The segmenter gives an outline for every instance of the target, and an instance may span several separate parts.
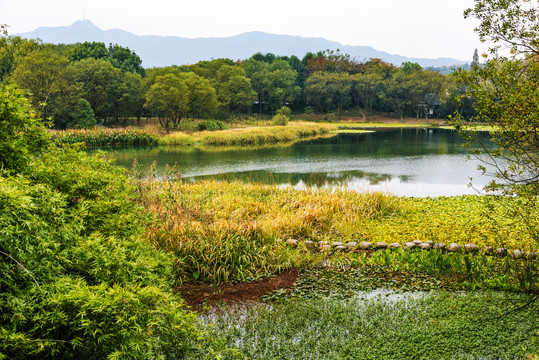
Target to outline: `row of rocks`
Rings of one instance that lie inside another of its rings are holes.
[[[462,246],[456,243],[451,243],[447,245],[444,243],[436,243],[432,241],[423,242],[418,240],[411,242],[407,242],[403,244],[397,243],[388,244],[385,242],[378,242],[374,244],[366,241],[360,243],[352,242],[347,243],[322,241],[315,242],[310,240],[301,241],[294,239],[288,239],[287,243],[291,246],[295,247],[302,246],[311,251],[331,252],[355,252],[361,250],[386,250],[384,249],[396,250],[401,248],[404,250],[425,250],[438,249],[445,252],[456,253],[477,253],[481,250],[475,244],[469,243]],[[516,259],[526,258],[531,259],[535,259],[539,257],[539,252],[527,252],[523,250],[514,250],[510,252],[504,248],[495,248],[491,246],[485,246],[481,251],[487,255],[496,255],[501,257],[510,256]]]

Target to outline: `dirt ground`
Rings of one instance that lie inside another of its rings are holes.
[[[291,289],[299,277],[299,270],[293,270],[275,276],[258,281],[249,283],[226,283],[219,286],[215,286],[211,284],[184,284],[175,291],[184,299],[186,303],[191,309],[199,311],[207,307],[212,307],[218,304],[229,304],[250,301],[258,301],[264,295],[279,289]]]

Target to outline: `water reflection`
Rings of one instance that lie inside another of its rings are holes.
[[[374,185],[391,180],[392,176],[388,174],[371,173],[359,170],[355,170],[339,172],[324,172],[302,173],[279,173],[262,170],[241,172],[190,177],[184,178],[184,181],[194,182],[200,180],[239,181],[247,183],[278,184],[288,184],[294,186],[300,186],[309,187],[313,186],[320,187],[344,187],[353,182],[359,180],[366,181],[369,185]]]
[[[166,164],[172,165],[177,163],[185,181],[195,181],[206,179],[252,182],[268,184],[285,184],[299,188],[312,186],[333,188],[338,187],[360,191],[369,190],[386,191],[397,195],[412,196],[432,196],[470,194],[478,193],[475,189],[468,187],[470,178],[474,178],[474,185],[479,188],[491,181],[477,170],[478,161],[467,161],[469,150],[462,148],[464,141],[456,131],[437,129],[379,129],[375,132],[359,134],[340,134],[336,137],[305,141],[289,146],[239,150],[217,150],[209,151],[193,147],[159,148],[155,149],[115,151],[109,153],[109,157],[116,157],[118,164],[130,168],[135,158],[143,168],[156,161],[158,174],[163,172]]]

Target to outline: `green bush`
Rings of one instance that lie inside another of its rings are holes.
[[[290,108],[286,106],[282,106],[281,108],[276,111],[276,115],[272,117],[272,125],[279,126],[283,126],[287,125],[290,120],[291,110]]]
[[[198,130],[201,131],[214,131],[221,130],[225,129],[225,126],[223,122],[218,120],[206,120],[204,121],[199,123],[198,126]]]
[[[34,116],[29,102],[24,96],[22,91],[12,84],[0,84],[0,169],[20,170],[24,168],[33,154],[38,153],[47,143],[49,139],[45,129],[39,120]]]
[[[92,157],[73,149],[48,146],[40,156],[32,155],[33,148],[46,133],[29,111],[27,104],[17,91],[8,94],[4,85],[0,92],[3,131],[14,135],[0,140],[4,149],[14,145],[27,146],[24,151],[2,163],[0,177],[0,359],[150,359],[202,358],[215,349],[216,340],[203,331],[196,316],[185,309],[182,300],[173,294],[170,287],[174,260],[168,252],[156,250],[141,237],[153,220],[139,204],[138,189],[122,170],[97,155]]]
[[[118,356],[129,358],[145,358],[162,354],[169,359],[197,350],[197,343],[204,334],[198,330],[196,319],[183,308],[182,301],[174,296],[169,289],[173,260],[167,253],[156,251],[140,240],[145,224],[151,220],[136,203],[136,190],[122,172],[107,162],[70,150],[53,150],[28,168],[27,174],[0,178],[0,259],[0,270],[3,275],[0,281],[0,358],[41,358],[52,357],[97,359]]]
[[[277,126],[284,126],[288,124],[289,120],[290,120],[288,116],[281,114],[277,114],[273,116],[272,121],[272,125]]]
[[[283,106],[277,110],[276,113],[277,114],[284,115],[288,117],[290,117],[292,113],[292,111],[289,107],[285,106]]]
[[[89,129],[95,127],[97,123],[95,116],[90,104],[84,99],[80,99],[79,106],[76,112],[74,121],[68,125],[69,128],[82,129]]]

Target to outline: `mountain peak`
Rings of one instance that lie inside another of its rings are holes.
[[[92,29],[95,30],[100,30],[94,23],[87,19],[82,19],[84,20],[78,20],[73,23],[73,24],[69,26],[75,28]]]

